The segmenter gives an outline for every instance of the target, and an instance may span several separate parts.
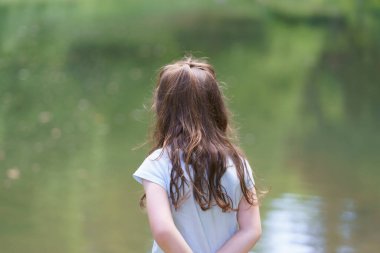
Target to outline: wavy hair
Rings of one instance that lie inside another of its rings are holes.
[[[157,83],[154,91],[152,108],[155,114],[155,119],[152,134],[152,148],[150,153],[159,148],[168,151],[172,166],[170,182],[170,199],[176,211],[187,197],[185,191],[185,185],[191,186],[194,198],[202,210],[210,209],[214,201],[224,212],[234,210],[232,200],[221,183],[221,179],[227,168],[227,158],[231,159],[235,166],[243,195],[251,205],[257,204],[257,195],[248,190],[245,181],[245,177],[248,172],[243,153],[234,143],[234,132],[230,124],[230,113],[226,106],[224,97],[213,67],[203,60],[186,57],[183,59],[162,67],[159,73]],[[140,205],[144,207],[145,193],[140,200]],[[183,169],[191,176],[186,180]],[[181,157],[186,167],[181,169]]]

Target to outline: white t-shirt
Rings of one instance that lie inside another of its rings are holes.
[[[238,228],[237,217],[237,212],[233,211],[229,212],[222,212],[222,209],[216,205],[204,212],[199,205],[194,199],[191,190],[190,195],[176,211],[170,203],[173,220],[177,228],[194,253],[214,253],[230,238],[234,235]],[[135,172],[132,176],[140,183],[142,183],[142,179],[146,179],[163,187],[170,197],[170,174],[172,165],[166,150],[160,156],[162,149],[157,149],[149,155]],[[233,202],[233,208],[237,208],[240,201],[243,195],[240,186],[240,182],[237,175],[235,166],[230,158],[227,163],[227,169],[225,173],[222,177],[221,182]],[[254,186],[254,181],[249,163],[245,160],[247,165],[248,173],[245,173],[245,180],[248,190]],[[152,253],[164,253],[155,241],[153,243]],[[184,163],[181,159],[181,166],[187,179],[189,178],[186,172]]]

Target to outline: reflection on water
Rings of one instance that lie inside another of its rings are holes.
[[[302,253],[321,253],[330,252],[328,247],[329,243],[327,235],[327,221],[326,216],[327,208],[323,198],[318,196],[301,195],[292,193],[283,193],[280,197],[273,199],[270,203],[269,209],[263,218],[263,229],[264,233],[260,242],[258,243],[256,252]],[[339,226],[336,232],[340,242],[336,244],[336,249],[332,252],[345,253],[356,252],[354,246],[350,243],[353,227],[353,222],[356,218],[353,201],[347,199],[345,200],[338,200],[341,204]]]
[[[345,199],[343,202],[343,208],[340,218],[339,234],[340,234],[342,242],[342,245],[337,248],[337,252],[340,253],[347,253],[356,252],[354,246],[352,242],[352,238],[354,222],[357,217],[357,215],[354,210],[354,203],[353,201],[349,199]]]
[[[321,205],[323,205],[320,197],[304,197],[293,194],[285,194],[279,198],[272,201],[270,206],[271,210],[267,214],[263,223],[263,228],[266,232],[262,242],[265,246],[265,252],[322,252],[323,246],[325,243],[323,234],[325,233],[323,225],[321,223]]]

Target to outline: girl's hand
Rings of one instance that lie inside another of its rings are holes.
[[[237,217],[239,226],[239,230],[216,252],[219,253],[247,253],[257,242],[260,238],[262,233],[260,216],[258,204],[254,205],[250,205],[243,196],[239,203]],[[255,195],[254,187],[252,190]]]

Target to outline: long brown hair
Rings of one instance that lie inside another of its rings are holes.
[[[213,199],[223,211],[234,210],[232,200],[221,183],[221,179],[227,168],[227,159],[230,158],[235,165],[242,192],[247,201],[252,205],[257,203],[257,198],[247,188],[245,181],[248,173],[244,154],[234,143],[233,130],[230,124],[230,113],[226,107],[223,95],[213,67],[203,60],[186,57],[181,60],[165,66],[160,70],[156,86],[154,91],[152,108],[155,114],[155,122],[152,135],[153,146],[150,153],[157,149],[168,150],[172,166],[170,184],[170,199],[176,210],[186,197],[184,185],[191,186],[194,198],[203,210],[211,209]],[[139,203],[144,206],[145,193]],[[183,169],[191,176],[186,180]],[[186,167],[181,169],[181,157]],[[190,174],[190,165],[192,169]]]

